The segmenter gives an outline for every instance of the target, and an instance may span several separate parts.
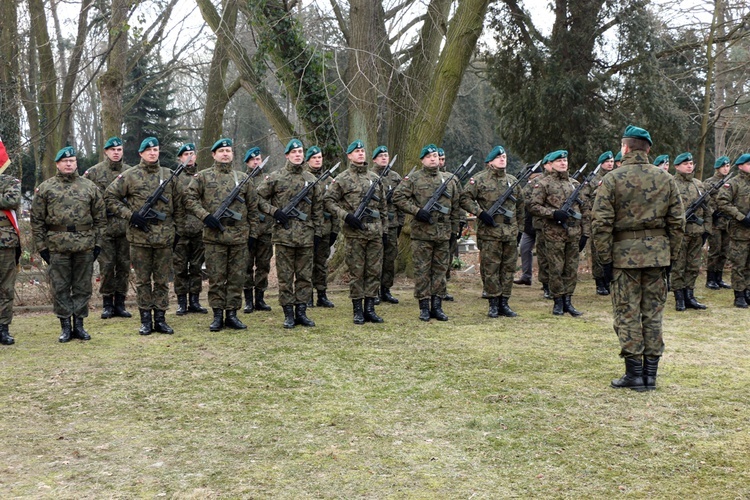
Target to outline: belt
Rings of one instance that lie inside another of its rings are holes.
[[[93,229],[93,227],[90,223],[85,225],[47,225],[47,229],[50,231],[61,232],[76,232],[85,231]]]
[[[12,227],[12,223],[7,219],[3,219],[5,220],[0,220],[0,227]]]
[[[663,228],[659,228],[655,229],[650,229],[630,231],[619,231],[614,233],[613,240],[615,242],[631,239],[640,239],[648,237],[662,236],[666,236],[666,230]]]

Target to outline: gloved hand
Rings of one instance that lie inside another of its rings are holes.
[[[519,232],[517,236],[517,245],[521,243],[520,242],[522,238],[523,233],[521,232]]]
[[[449,243],[450,247],[452,247],[457,241],[457,237],[456,233],[452,233],[450,234]]]
[[[205,217],[203,221],[206,226],[212,229],[216,230],[220,230],[221,226],[221,224],[219,220],[211,214],[210,214]]]
[[[588,240],[588,236],[584,235],[581,235],[579,242],[579,252],[581,252],[585,247]]]
[[[256,246],[257,240],[255,237],[249,236],[247,246],[248,244],[248,250],[252,252]]]
[[[705,245],[706,242],[709,238],[711,233],[705,232],[701,235],[702,239],[702,245]]]
[[[497,225],[492,216],[490,216],[486,211],[482,211],[478,214],[478,218],[486,225],[492,227],[497,227]]]
[[[145,217],[141,216],[138,212],[133,212],[130,218],[130,224],[139,229],[145,232],[149,232],[148,222]]]
[[[274,219],[279,223],[283,225],[285,225],[288,223],[289,219],[288,215],[284,213],[281,209],[277,209],[274,213]]]
[[[173,251],[175,250],[180,240],[180,238],[179,234],[175,233],[175,234],[172,247]]]
[[[750,228],[750,213],[748,213],[745,218],[741,221],[740,222],[742,225],[748,228]]]
[[[98,257],[101,251],[101,247],[99,246],[95,246],[93,250],[93,255],[95,261]]]
[[[564,211],[560,210],[555,210],[553,213],[553,217],[555,221],[562,222],[566,222],[569,218],[568,214]]]
[[[21,257],[23,252],[20,246],[16,246],[18,247],[15,247],[15,262],[17,266],[20,262]]]
[[[345,216],[345,223],[355,230],[364,230],[365,227],[361,220],[360,220],[352,214],[350,213]]]
[[[314,238],[314,251],[317,251],[322,240],[323,239],[319,236],[315,235]]]
[[[397,227],[397,238],[399,238],[403,228],[402,224]]]
[[[44,249],[40,251],[39,250],[39,254],[46,263],[49,264],[51,258],[49,249]]]
[[[332,247],[337,239],[338,235],[339,234],[335,232],[331,232],[329,238],[329,248]]]
[[[384,250],[387,246],[388,242],[388,234],[384,232],[382,236],[382,241]]]
[[[606,283],[611,283],[613,280],[613,264],[611,261],[610,263],[604,264],[602,266],[604,276],[603,277]]]
[[[420,208],[416,215],[415,214],[415,219],[420,222],[432,224],[433,222],[431,216],[429,212],[421,208]]]

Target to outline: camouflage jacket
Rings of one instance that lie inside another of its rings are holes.
[[[396,227],[403,226],[405,222],[405,217],[404,213],[397,209],[393,202],[392,195],[391,200],[387,203],[388,223],[388,227]],[[385,195],[388,196],[389,191],[395,190],[402,180],[401,176],[395,171],[391,170],[381,181]],[[374,164],[372,170],[378,177],[384,168]]]
[[[702,182],[694,178],[692,174],[682,174],[677,172],[674,176],[682,201],[684,209],[687,210],[691,203],[698,199],[705,191],[704,187]],[[694,235],[712,231],[712,209],[701,207],[695,213],[696,216],[704,220],[703,224],[699,224],[695,222],[686,222],[685,233]]]
[[[616,268],[647,268],[666,267],[676,258],[684,236],[684,209],[675,180],[671,175],[652,165],[644,151],[633,151],[624,155],[621,167],[613,170],[602,179],[593,206],[592,237],[594,248],[601,262],[605,264],[612,262]],[[658,235],[659,231],[663,229],[664,235]],[[653,234],[643,234],[646,230]]]
[[[208,215],[214,213],[233,190],[248,175],[233,169],[231,163],[224,164],[214,163],[212,167],[194,174],[188,188],[185,203],[188,212],[201,222]],[[258,216],[258,197],[254,186],[249,180],[243,187],[239,197],[244,198],[245,204],[236,199],[230,204],[229,209],[239,214],[242,219],[222,218],[221,222],[227,229],[223,232],[207,227],[203,228],[203,241],[225,245],[247,244],[248,237],[257,238]]]
[[[530,209],[530,205],[531,199],[535,185],[544,178],[548,176],[550,172],[543,170],[541,175],[533,180],[529,180],[528,184],[523,189],[524,193],[526,214],[531,216],[531,220],[532,228],[536,231],[541,231],[543,226],[542,218],[532,213]]]
[[[198,171],[197,164],[190,166],[186,166],[180,176],[175,180],[178,188],[178,203],[185,208],[185,216],[176,221],[176,231],[178,235],[182,237],[195,238],[199,237],[203,234],[204,226],[201,219],[195,216],[191,211],[187,209],[187,204],[188,188]]]
[[[461,194],[460,199],[461,207],[468,212],[476,214],[488,210],[517,179],[513,176],[506,173],[506,169],[494,169],[489,167],[476,176],[471,178]],[[520,184],[513,189],[513,196],[508,198],[501,207],[514,213],[513,217],[508,218],[499,213],[494,217],[497,227],[488,226],[478,220],[477,236],[482,239],[489,240],[516,241],[517,235],[522,229],[522,225],[525,219],[525,205],[523,192]]]
[[[322,237],[323,215],[323,187],[319,183],[311,191],[308,197],[310,202],[303,200],[295,207],[306,216],[306,220],[290,217],[287,228],[277,222],[273,223],[272,241],[276,244],[294,247],[312,247],[314,243],[314,236]],[[303,165],[294,165],[287,161],[284,167],[265,176],[258,188],[259,199],[258,204],[261,211],[272,219],[276,210],[284,208],[292,198],[308,185],[314,183],[317,178],[305,170]]]
[[[140,210],[150,195],[154,192],[161,182],[165,182],[170,177],[171,173],[169,169],[160,166],[158,162],[154,164],[147,164],[141,161],[138,165],[122,173],[110,184],[105,193],[105,201],[110,212],[128,221],[134,212]],[[174,180],[165,188],[164,195],[168,202],[159,201],[155,204],[154,209],[166,215],[166,219],[149,224],[149,231],[145,232],[128,224],[127,238],[131,245],[156,248],[172,247],[174,239],[176,221],[184,217],[184,206],[178,202],[179,194],[179,188]]]
[[[21,181],[11,176],[0,174],[0,248],[17,248],[20,244],[19,238],[7,215],[4,210],[16,210],[19,208],[21,199]]]
[[[426,204],[438,188],[450,174],[439,172],[437,168],[423,168],[410,176],[406,176],[395,190],[393,197],[393,203],[398,209],[407,214],[414,215]],[[459,225],[459,211],[460,193],[456,183],[450,181],[443,195],[439,198],[439,203],[448,208],[449,214],[443,214],[435,210],[431,214],[433,224],[425,223],[412,219],[410,226],[412,240],[443,241],[449,240],[452,234],[457,234]]]
[[[706,189],[711,189],[715,188],[714,192],[711,196],[710,206],[712,211],[712,230],[728,231],[730,218],[722,212],[718,210],[718,197],[722,186],[718,185],[723,181],[724,177],[717,172],[711,177],[703,181],[703,184]]]
[[[259,209],[257,210],[258,217],[257,226],[255,230],[258,238],[267,235],[271,235],[274,222],[273,217],[265,214]],[[253,177],[249,183],[251,183],[255,189],[257,195],[257,191],[264,178],[263,174],[259,173],[256,177]],[[252,170],[248,173],[246,168],[240,171],[250,174]]]
[[[331,212],[325,205],[325,196],[330,188],[330,187],[333,182],[333,178],[329,177],[324,183],[322,188],[324,194],[323,199],[324,207],[323,218],[322,235],[326,237],[332,232],[337,233],[341,232],[341,226],[339,217],[335,212]],[[317,178],[318,178],[327,170],[322,167],[317,170],[308,167],[308,171]]]
[[[113,162],[106,157],[103,161],[89,168],[82,176],[87,178],[96,184],[103,196],[108,186],[121,172],[132,167],[122,162]],[[115,238],[125,236],[128,222],[114,216],[114,214],[107,210],[107,224],[103,234],[108,237]]]
[[[107,224],[106,211],[101,192],[93,182],[82,177],[76,171],[71,174],[63,174],[59,172],[53,177],[43,182],[36,188],[31,210],[31,228],[37,251],[47,249],[51,252],[68,253],[91,251],[96,246],[100,246],[101,234]],[[73,231],[63,230],[63,226],[68,227],[77,226]]]
[[[729,230],[729,234],[732,239],[745,241],[750,240],[750,228],[747,228],[740,223],[750,211],[750,173],[740,171],[739,174],[730,179],[719,191],[717,199],[718,209],[725,214],[730,217]]]
[[[594,177],[589,184],[583,187],[581,191],[583,200],[584,200],[590,213],[592,209],[597,190],[604,176],[610,172],[601,169]],[[591,221],[591,217],[589,217],[587,221],[587,234],[591,233],[590,225]]]
[[[347,215],[356,211],[366,192],[373,183],[377,183],[378,175],[368,169],[367,162],[361,165],[350,164],[349,168],[335,178],[325,196],[325,205],[328,211],[338,216],[340,220],[344,220]],[[382,238],[383,230],[388,224],[387,204],[385,200],[383,185],[377,185],[375,195],[366,206],[376,214],[370,217],[364,216],[360,219],[365,225],[365,230],[352,229],[347,223],[342,224],[341,232],[348,238],[355,238],[372,240]]]
[[[580,220],[570,217],[565,224],[569,227],[566,229],[553,218],[553,212],[561,208],[562,206],[578,185],[577,181],[571,179],[567,172],[553,172],[537,180],[533,187],[529,205],[529,209],[533,215],[540,217],[545,239],[551,241],[565,241],[572,238],[580,238],[581,234],[588,236],[589,227],[587,221],[589,214],[588,206],[584,203],[579,202],[573,204],[573,209],[580,212],[582,216]]]

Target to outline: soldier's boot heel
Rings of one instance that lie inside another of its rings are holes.
[[[554,298],[550,291],[548,283],[542,283],[543,297],[546,299],[554,300]]]
[[[115,316],[114,308],[114,299],[112,295],[103,296],[103,306],[101,315],[101,319],[109,319]]]
[[[261,311],[271,311],[271,307],[264,301],[264,290],[260,290],[257,288],[255,288],[255,309]]]
[[[643,360],[643,375],[644,385],[647,390],[655,390],[656,386],[656,381],[657,373],[658,369],[659,357],[648,357],[644,355]]]
[[[381,293],[380,295],[381,301],[393,304],[398,304],[399,300],[393,296],[389,288],[385,287],[381,287]]]
[[[363,309],[363,299],[352,299],[353,313],[353,323],[356,325],[363,325],[365,321]]]
[[[557,297],[552,300],[554,300],[553,311],[553,315],[563,316],[564,312],[564,298],[562,297]]]
[[[253,295],[253,289],[243,289],[244,295],[245,305],[243,309],[243,313],[249,314],[254,312]]]
[[[325,290],[317,290],[317,306],[327,308],[332,308],[336,306],[328,298]]]
[[[153,329],[152,322],[152,314],[151,310],[141,309],[139,311],[140,315],[141,325],[139,329],[139,335],[150,335]]]
[[[285,318],[284,320],[283,327],[286,329],[291,329],[295,328],[295,322],[294,305],[283,305],[283,310]]]
[[[568,312],[571,316],[578,317],[584,314],[577,310],[573,305],[571,301],[573,295],[566,295],[563,300],[564,312]]]
[[[375,306],[375,302],[374,298],[370,297],[364,299],[364,319],[369,322],[376,323],[383,323],[384,321],[380,316],[376,314],[374,307]]]
[[[125,301],[126,295],[122,293],[116,293],[114,297],[114,315],[117,317],[127,318],[131,318],[132,314],[126,310],[125,305]]]
[[[685,288],[685,295],[686,307],[693,309],[699,310],[703,310],[707,309],[707,306],[697,301],[694,295],[694,290],[690,288]]]
[[[61,333],[58,339],[59,343],[66,343],[70,341],[72,334],[71,321],[70,316],[66,318],[60,318]]]
[[[606,296],[610,294],[610,293],[606,286],[605,280],[602,278],[597,278],[595,279],[596,285],[596,291],[597,295],[604,296]]]
[[[720,271],[716,273],[716,277],[717,283],[718,284],[720,288],[726,289],[730,289],[732,288],[730,284],[723,281],[723,271]]]
[[[84,319],[85,318],[73,315],[73,329],[72,331],[73,337],[86,341],[92,339],[88,333],[84,328]]]
[[[501,315],[507,317],[517,317],[517,313],[512,310],[509,306],[508,302],[509,298],[502,295],[499,299],[499,305],[498,310]]]
[[[611,387],[617,389],[626,388],[634,390],[638,392],[642,392],[647,390],[644,383],[643,374],[643,364],[640,358],[625,358],[626,373],[619,379],[612,380]]]
[[[174,330],[166,323],[165,314],[165,310],[154,309],[154,330],[160,333],[165,334],[173,334]]]
[[[500,316],[499,311],[499,297],[490,297],[488,300],[489,304],[488,309],[488,317],[493,318],[497,318]]]
[[[430,299],[419,299],[419,306],[420,310],[419,319],[422,321],[428,322],[431,316],[430,311]]]
[[[223,317],[223,309],[219,308],[212,308],[213,314],[213,320],[208,327],[211,332],[216,332],[222,330],[224,326]]]
[[[237,330],[242,330],[247,329],[247,326],[243,323],[239,319],[236,314],[236,310],[226,310],[225,326]]]
[[[176,316],[182,316],[188,314],[187,298],[187,294],[177,294],[177,300],[178,306],[176,312]]]
[[[439,321],[448,321],[448,316],[443,312],[442,307],[442,297],[436,295],[431,297],[431,308],[430,315]]]
[[[675,303],[675,310],[680,312],[685,311],[686,307],[685,301],[684,290],[682,289],[678,289],[674,291]]]
[[[6,323],[0,326],[0,344],[5,345],[12,345],[15,343],[15,339],[10,335],[9,331],[9,327]]]
[[[734,307],[741,308],[748,308],[748,304],[745,298],[744,292],[742,291],[734,291],[735,300],[734,303]]]
[[[301,325],[305,327],[314,327],[315,325],[314,321],[307,317],[306,314],[307,304],[297,304],[295,310],[295,323]]]
[[[188,308],[188,312],[193,313],[206,314],[208,313],[207,309],[202,306],[199,301],[199,293],[190,293],[189,295]]]
[[[720,288],[719,284],[717,282],[716,278],[717,272],[707,271],[707,278],[706,282],[705,287],[714,290],[719,290]]]

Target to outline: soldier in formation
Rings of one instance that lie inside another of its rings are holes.
[[[653,163],[653,165],[660,168],[666,172],[670,171],[669,170],[670,164],[670,159],[668,155],[661,155],[656,157]]]
[[[552,172],[552,166],[547,154],[542,160],[542,174],[535,180],[530,182],[525,194],[526,206],[526,212],[532,215],[532,226],[536,234],[536,251],[538,270],[538,278],[542,286],[543,297],[549,300],[553,299],[549,286],[549,268],[547,256],[545,236],[543,229],[543,219],[532,212],[530,208],[531,201],[534,188],[538,183]]]
[[[15,283],[17,272],[17,266],[21,257],[20,236],[16,213],[21,201],[21,180],[2,173],[10,164],[9,159],[5,165],[0,165],[0,345],[13,345],[15,340],[8,330],[13,318],[13,309],[15,293]]]
[[[715,192],[711,195],[712,210],[712,230],[709,242],[707,265],[707,275],[706,288],[717,290],[722,288],[731,289],[731,285],[723,281],[723,272],[727,259],[730,238],[728,230],[730,219],[716,207],[719,191],[732,166],[729,157],[722,156],[715,161],[714,168],[714,175],[703,182],[706,189],[711,189]]]
[[[383,260],[381,276],[380,301],[386,303],[398,304],[399,300],[391,294],[391,288],[394,284],[395,272],[395,262],[398,255],[398,241],[405,219],[404,214],[396,208],[392,199],[393,193],[403,178],[392,169],[382,179],[382,185],[386,196],[387,210],[387,222],[384,227],[384,231],[388,235],[384,239]],[[374,149],[372,155],[372,170],[379,177],[391,160],[387,146],[381,145]]]
[[[274,219],[259,211],[258,216],[257,235],[254,240],[247,243],[249,251],[244,289],[245,306],[243,312],[249,314],[255,310],[262,311],[270,311],[271,307],[264,301],[264,294],[268,287],[268,277],[270,270],[270,264],[273,254],[273,244],[271,238]],[[247,168],[247,174],[251,175],[255,169],[260,167],[263,160],[260,148],[252,147],[245,153],[244,162]],[[259,173],[250,181],[256,189],[264,177]]]
[[[317,306],[331,308],[335,305],[327,296],[328,262],[331,248],[337,239],[340,225],[339,217],[336,213],[324,208],[321,242],[314,250],[314,256],[312,282],[313,286],[317,293]],[[318,179],[323,173],[323,155],[319,147],[313,146],[307,149],[305,156],[309,172]],[[328,178],[322,188],[327,193],[333,179]],[[308,306],[312,306],[313,301],[311,296]]]
[[[611,150],[601,154],[597,160],[597,165],[601,167],[599,172],[584,189],[585,191],[584,195],[586,198],[589,210],[593,203],[597,189],[600,183],[602,178],[614,168],[614,157]],[[610,294],[610,284],[604,278],[602,267],[596,253],[592,247],[591,256],[591,267],[596,285],[596,294],[606,296]],[[590,219],[588,233],[590,234]]]
[[[532,282],[533,262],[533,252],[537,239],[537,232],[534,226],[534,217],[527,208],[531,192],[536,179],[542,175],[541,171],[534,171],[529,177],[528,181],[523,183],[522,188],[525,204],[525,212],[523,232],[519,245],[519,251],[521,258],[521,268],[522,272],[521,276],[513,281],[513,284],[531,286]],[[539,274],[541,277],[541,265],[539,265]]]

